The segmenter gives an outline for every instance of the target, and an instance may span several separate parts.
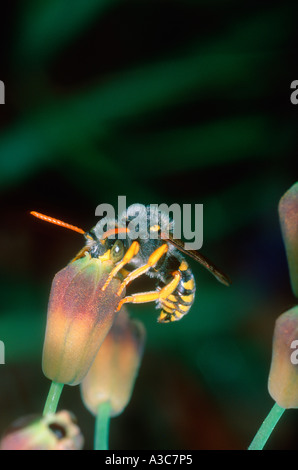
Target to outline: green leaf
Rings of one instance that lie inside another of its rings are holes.
[[[59,52],[93,23],[97,20],[104,11],[120,0],[43,0],[42,2],[34,0],[28,0],[22,3],[22,8],[19,29],[19,34],[22,40],[18,42],[18,47],[17,54],[20,60],[25,61],[34,62],[40,66],[48,61],[55,54]]]

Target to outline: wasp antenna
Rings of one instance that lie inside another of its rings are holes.
[[[69,229],[81,234],[85,235],[87,233],[82,229],[80,228],[69,224],[57,219],[51,217],[40,213],[35,211],[31,211],[30,214],[40,219],[53,224],[58,225],[65,228]]]
[[[112,235],[114,235],[120,233],[129,233],[130,230],[128,228],[124,227],[116,227],[118,228],[108,230],[108,231],[103,234],[103,239],[107,238]]]

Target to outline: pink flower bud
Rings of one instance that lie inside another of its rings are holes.
[[[298,298],[298,181],[284,194],[279,203],[279,214],[282,233],[286,251],[289,269],[292,288],[294,294]]]
[[[29,416],[21,418],[13,423],[0,442],[0,450],[82,450],[84,443],[84,439],[78,426],[76,425],[74,415],[66,411],[60,411],[59,413],[47,415],[42,417],[34,416]]]
[[[87,373],[94,359],[116,316],[116,310],[121,297],[116,294],[121,282],[119,278],[114,278],[103,292],[102,288],[113,266],[109,261],[103,262],[97,259],[91,258],[88,254],[76,260],[56,274],[53,280],[49,302],[46,332],[43,353],[43,372],[51,381],[72,385],[78,385]]]
[[[143,324],[130,319],[126,310],[122,309],[120,313],[103,343],[87,375],[81,385],[82,398],[86,407],[96,416],[100,404],[109,401],[111,408],[111,416],[115,416],[121,413],[128,403],[130,399],[139,368],[143,352],[145,337],[145,330]]]
[[[273,349],[271,366],[268,385],[269,393],[279,406],[283,408],[298,408],[298,307],[297,305],[280,316],[276,321],[273,339]]]

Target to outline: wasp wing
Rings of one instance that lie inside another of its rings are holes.
[[[227,286],[231,284],[229,277],[220,270],[209,260],[197,250],[187,250],[183,242],[178,239],[174,239],[170,234],[166,239],[172,244],[180,251],[191,257],[202,265],[215,276],[217,280]]]

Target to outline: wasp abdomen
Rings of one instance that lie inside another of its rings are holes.
[[[180,263],[178,270],[181,274],[181,278],[177,287],[167,298],[161,300],[161,304],[162,310],[158,318],[158,322],[165,323],[176,321],[181,319],[184,315],[188,313],[194,301],[195,295],[195,283],[193,274],[185,260]]]

